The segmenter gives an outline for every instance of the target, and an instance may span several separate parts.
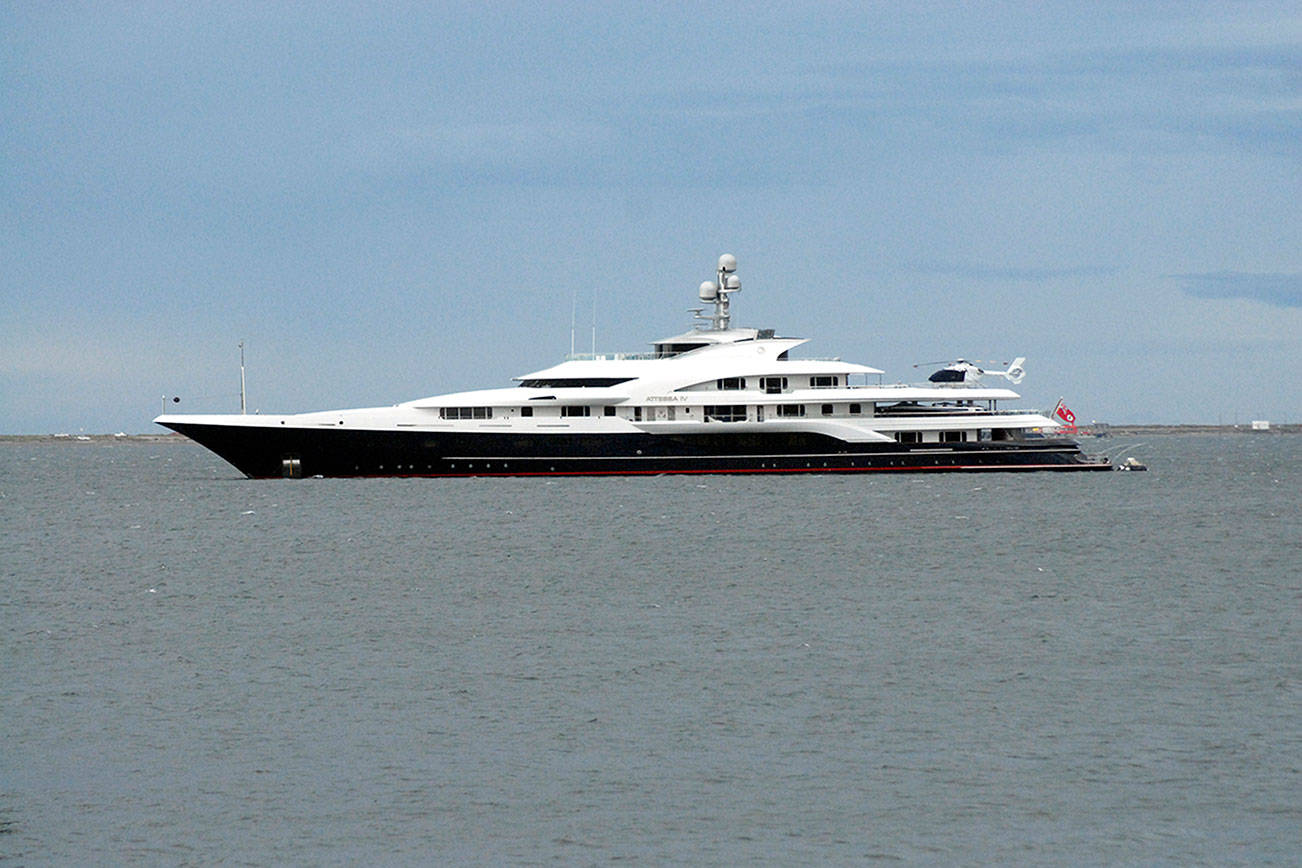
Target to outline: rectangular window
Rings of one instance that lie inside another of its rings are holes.
[[[561,417],[588,417],[591,413],[591,408],[587,405],[561,405]]]
[[[643,408],[639,406],[633,408],[633,421],[642,421],[643,417]]]
[[[785,404],[777,406],[777,415],[781,417],[802,417],[806,414],[804,405],[790,405]]]
[[[852,415],[857,415],[861,414],[861,405],[857,403],[851,403],[849,406],[849,413]]]
[[[520,408],[520,415],[523,417],[532,417],[533,413],[533,408],[528,406]]]
[[[820,406],[822,415],[829,416],[833,414],[833,404],[824,404]]]
[[[746,382],[744,378],[738,377],[733,377],[729,378],[721,378],[716,381],[717,390],[742,390],[746,388]]]
[[[448,407],[444,408],[440,408],[440,418],[445,419],[486,419],[491,418],[491,408],[487,407]]]
[[[782,392],[787,386],[787,379],[784,377],[765,377],[761,379],[761,386],[767,394],[777,394]]]
[[[895,439],[901,443],[917,443],[921,442],[921,436],[920,432],[897,432],[895,435]]]
[[[745,405],[715,405],[704,407],[705,418],[707,422],[715,421],[720,422],[737,422],[746,421],[747,413]]]
[[[812,376],[810,382],[811,388],[829,388],[839,386],[839,378],[835,376]]]
[[[967,433],[964,431],[946,431],[941,433],[940,442],[965,442],[967,439]]]
[[[613,406],[604,406],[604,415],[607,417],[612,417],[616,415],[616,408]]]

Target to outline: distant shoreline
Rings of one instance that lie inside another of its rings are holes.
[[[1302,433],[1302,423],[1271,423],[1271,427],[1264,431],[1252,429],[1249,424],[1231,425],[1203,425],[1195,424],[1173,425],[1113,424],[1108,427],[1108,434],[1124,436],[1160,434],[1251,434],[1255,435],[1286,434],[1295,434]]]
[[[1248,425],[1216,425],[1194,424],[1171,425],[1115,423],[1108,426],[1106,436],[1135,436],[1201,434],[1231,435],[1236,434],[1248,434],[1262,436],[1277,434],[1302,434],[1302,423],[1272,423],[1270,429],[1265,431],[1254,430]],[[91,442],[176,443],[191,443],[189,439],[177,433],[121,434],[0,434],[0,443],[55,442],[82,443]],[[1082,432],[1078,437],[1089,438],[1094,435]]]

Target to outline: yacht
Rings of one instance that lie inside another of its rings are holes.
[[[1076,441],[1058,434],[1060,425],[1042,411],[1006,408],[1019,394],[984,382],[983,376],[998,376],[1016,385],[1024,374],[1020,358],[1004,371],[990,371],[961,360],[939,370],[924,384],[882,384],[880,369],[839,360],[793,357],[807,339],[777,336],[773,330],[733,327],[730,298],[741,289],[735,256],[719,258],[715,278],[700,285],[695,328],[653,343],[650,353],[572,354],[559,364],[517,377],[513,387],[442,394],[386,407],[289,414],[159,415],[154,421],[210,449],[249,477],[428,477],[766,473],[861,473],[963,471],[1110,470],[1110,462],[1085,456]]]

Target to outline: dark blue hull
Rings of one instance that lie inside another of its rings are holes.
[[[249,477],[409,477],[698,474],[709,473],[833,473],[968,471],[1110,470],[1110,464],[1086,458],[1073,440],[1049,439],[933,444],[852,444],[814,433],[604,434],[463,433],[416,431],[380,431],[236,426],[175,423],[168,426],[213,451]]]

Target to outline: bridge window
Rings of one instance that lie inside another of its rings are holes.
[[[633,378],[624,377],[606,378],[593,377],[589,378],[561,378],[539,379],[526,379],[521,382],[521,387],[540,388],[609,387],[627,382]]]
[[[732,377],[728,378],[721,378],[716,381],[716,386],[718,390],[741,390],[746,388],[746,383],[745,378],[739,377]]]
[[[761,379],[761,387],[766,393],[773,394],[781,393],[787,386],[787,378],[783,377],[765,377]]]
[[[783,404],[777,406],[777,415],[780,417],[802,417],[806,414],[804,405],[798,404]]]
[[[656,358],[665,358],[674,356],[694,350],[708,345],[705,343],[662,343],[654,345],[655,352],[654,354]]]
[[[591,415],[591,407],[584,405],[561,405],[561,417],[587,417]]]
[[[811,388],[826,388],[837,387],[839,384],[839,378],[835,376],[812,376],[810,380]]]

